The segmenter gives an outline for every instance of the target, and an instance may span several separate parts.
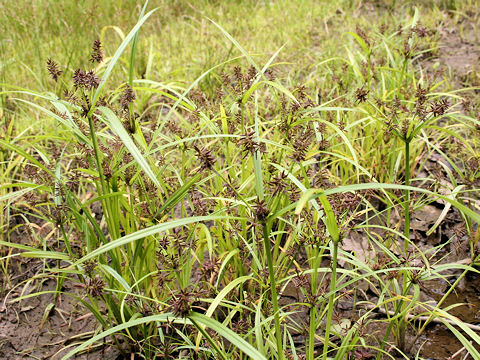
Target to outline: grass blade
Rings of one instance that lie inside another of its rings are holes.
[[[161,187],[160,183],[151,168],[147,161],[135,144],[130,136],[123,126],[121,122],[111,109],[104,107],[99,107],[100,111],[102,112],[105,117],[108,124],[117,136],[118,135],[124,144],[130,152],[138,164],[145,173],[152,181],[157,187]]]

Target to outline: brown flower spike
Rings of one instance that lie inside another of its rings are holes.
[[[205,148],[200,149],[196,146],[193,146],[197,153],[197,156],[201,163],[201,170],[208,169],[212,169],[216,161],[215,157],[213,156],[212,151]]]
[[[90,62],[95,63],[95,62],[100,63],[103,61],[103,51],[102,46],[100,40],[96,39],[98,40],[95,40],[92,47],[92,51],[90,59]]]
[[[59,67],[57,63],[51,59],[48,59],[47,62],[47,69],[50,74],[51,78],[55,81],[57,81],[59,77],[63,72],[63,71],[59,69]]]

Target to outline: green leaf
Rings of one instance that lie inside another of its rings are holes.
[[[228,328],[224,325],[211,318],[201,314],[193,313],[188,317],[215,331],[220,335],[227,339],[230,343],[252,359],[259,360],[266,360],[266,357],[257,350],[237,334]]]
[[[140,167],[156,186],[161,187],[160,183],[151,168],[147,161],[135,144],[130,136],[123,126],[121,122],[111,109],[104,107],[99,107],[100,111],[102,112],[105,117],[108,124],[114,133],[119,136],[122,141],[126,147],[130,152]]]
[[[219,269],[218,274],[217,280],[215,286],[216,287],[218,287],[221,280],[223,276],[223,273],[229,262],[235,255],[239,253],[239,249],[237,248],[228,253],[228,254],[224,259]]]
[[[37,250],[33,251],[29,251],[23,252],[21,254],[22,257],[33,258],[54,259],[67,261],[71,261],[71,259],[69,255],[64,253],[53,251],[48,251]]]
[[[227,216],[222,216],[211,215],[207,216],[203,216],[193,217],[175,220],[149,227],[117,239],[101,246],[77,261],[74,265],[78,265],[88,260],[96,257],[107,252],[137,240],[163,232],[174,228],[183,226],[198,222],[225,219],[239,219]]]
[[[22,156],[33,164],[37,166],[50,175],[54,175],[53,174],[50,169],[49,169],[34,157],[18,147],[9,142],[0,139],[0,146],[11,150],[17,153]]]
[[[140,28],[143,24],[158,8],[155,8],[149,12],[144,16],[140,19],[123,41],[116,51],[114,55],[110,61],[102,77],[102,79],[93,97],[91,107],[88,116],[91,116],[95,110],[95,105],[100,97],[102,91],[114,67],[117,62],[130,41],[132,40]]]
[[[262,201],[264,198],[264,186],[263,182],[262,163],[261,153],[258,149],[253,155],[253,159],[255,178],[255,186],[258,198]],[[258,114],[256,110],[255,115],[255,142],[259,142],[260,137],[259,130],[259,123]],[[255,108],[258,109],[257,99],[255,99]]]
[[[322,204],[325,211],[326,217],[326,223],[327,229],[334,242],[337,243],[339,240],[339,233],[337,221],[335,215],[329,202],[326,196],[324,195],[320,195],[319,200]]]
[[[55,305],[54,303],[49,303],[45,308],[42,318],[42,319],[39,327],[41,331],[50,314]]]
[[[224,288],[223,288],[210,305],[205,314],[207,317],[211,317],[218,306],[228,293],[232,290],[238,285],[250,279],[252,279],[252,276],[244,276],[237,278],[231,282]],[[202,336],[200,332],[197,336],[196,343],[197,347],[199,346]]]
[[[7,193],[6,195],[0,196],[0,202],[10,199],[14,199],[22,196],[29,192],[41,187],[40,185],[35,185],[31,184],[34,186],[23,189]],[[2,188],[1,186],[0,189]]]
[[[462,344],[465,348],[469,352],[473,359],[480,359],[480,354],[475,348],[473,344],[459,331],[452,325],[446,321],[442,321]],[[467,332],[475,340],[476,344],[480,344],[478,335],[475,334],[471,329],[466,326],[459,320],[458,325],[462,330]],[[440,320],[444,320],[441,318],[440,316]]]
[[[300,215],[300,214],[306,205],[312,198],[318,191],[317,189],[306,189],[298,201],[295,210],[295,215]]]
[[[118,325],[107,330],[97,335],[86,341],[70,352],[63,356],[61,360],[65,360],[72,357],[96,342],[108,336],[119,332],[126,329],[143,324],[154,322],[168,322],[173,320],[176,322],[185,323],[185,320],[176,318],[172,313],[168,313],[164,314],[160,314],[136,319]]]
[[[221,31],[228,40],[232,42],[233,45],[237,48],[252,66],[254,66],[257,71],[257,72],[261,72],[260,68],[259,67],[256,63],[243,47],[222,27],[214,21],[211,19],[207,19],[210,21]]]
[[[347,32],[347,34],[351,35],[359,44],[365,53],[368,54],[369,52],[369,48],[363,39],[357,34],[353,32]]]
[[[33,252],[37,251],[37,249],[29,246],[16,243],[8,242],[0,240],[0,245],[2,246],[14,248],[21,250],[23,250]]]
[[[105,264],[98,265],[105,273],[110,275],[118,281],[127,292],[131,292],[131,288],[127,282],[121,276],[118,272],[109,266]]]
[[[157,212],[157,215],[162,213],[164,211],[171,209],[178,203],[183,199],[190,189],[193,186],[197,183],[201,175],[202,174],[198,174],[193,177],[193,178],[183,185],[172,194],[165,202]]]
[[[131,50],[130,58],[129,75],[129,86],[132,87],[133,83],[133,77],[135,58],[135,53],[138,37],[138,31],[136,31],[133,40]],[[148,0],[144,3],[144,5],[140,14],[139,23],[142,18],[148,5]]]
[[[17,101],[25,103],[32,107],[37,109],[43,112],[56,120],[61,123],[69,129],[74,132],[78,139],[87,144],[91,142],[81,131],[72,119],[69,111],[66,106],[59,101],[51,98],[47,98],[53,105],[53,106],[57,108],[58,112],[68,114],[67,119],[63,118],[57,114],[41,106],[27,100],[21,99],[16,99]],[[26,94],[34,96],[38,96],[37,94],[30,92],[25,92]]]
[[[322,195],[329,195],[354,191],[358,191],[372,189],[387,189],[408,190],[422,193],[442,199],[451,204],[467,216],[471,218],[476,222],[480,224],[480,214],[477,213],[461,203],[446,196],[441,195],[425,189],[409,186],[395,184],[375,183],[364,183],[360,184],[347,185],[322,191],[321,189],[316,189],[309,199],[301,199],[302,202],[314,199]],[[298,202],[286,207],[269,217],[272,219],[278,217],[296,207]]]

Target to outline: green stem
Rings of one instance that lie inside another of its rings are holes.
[[[270,289],[272,300],[274,314],[275,332],[277,345],[278,359],[283,360],[284,356],[282,340],[282,336],[280,326],[279,310],[277,294],[275,276],[273,266],[273,262],[271,248],[270,244],[268,224],[265,222],[263,225],[263,231],[264,243],[266,254],[268,266],[270,283]]]
[[[405,223],[404,229],[405,241],[405,257],[407,253],[410,241],[409,242],[410,228],[410,190],[406,188],[405,193],[404,211]],[[405,187],[410,185],[410,141],[405,140]]]
[[[60,224],[59,227],[61,229],[61,233],[64,241],[65,246],[69,255],[72,259],[74,259],[74,255],[72,250],[70,244],[69,240],[64,228],[63,224]]]
[[[245,116],[244,111],[245,113],[245,107],[243,103],[242,103],[240,108],[241,116],[241,122],[242,134],[244,134],[246,133],[245,128]]]
[[[404,248],[405,258],[407,258],[408,251],[410,243],[409,237],[410,233],[410,190],[406,189],[405,191],[404,212],[405,223],[404,228],[405,243]],[[410,163],[410,139],[404,139],[405,145],[405,185],[409,187],[411,174]],[[404,351],[405,347],[406,329],[406,322],[405,318],[399,318],[398,341],[398,346],[400,350]],[[408,278],[407,274],[403,274],[403,284],[402,295],[407,295],[410,287],[408,284]],[[381,350],[383,350],[385,344],[388,339],[393,323],[391,322],[388,328],[381,346]],[[403,310],[404,301],[400,300],[395,312],[394,317]],[[379,359],[381,352],[379,352],[376,359]]]
[[[90,116],[87,116],[89,125],[90,135],[91,138],[94,151],[95,159],[96,164],[99,175],[102,192],[103,194],[107,194],[105,180],[104,175],[102,169],[102,163],[100,158],[100,154],[98,148],[98,144],[97,140],[94,126],[93,122],[92,115],[88,115]]]
[[[400,81],[400,88],[402,85],[404,80],[405,74],[407,69],[408,59],[409,58],[405,57],[403,62],[401,74]]]
[[[226,184],[224,185],[226,185],[234,192],[236,197],[241,201],[243,202],[246,207],[252,211],[253,211],[252,207],[250,205],[240,193],[226,180],[224,176],[223,176],[218,172],[214,169],[211,170]]]
[[[410,244],[409,235],[410,237],[410,189],[405,189],[404,210],[404,238],[405,236],[404,250],[405,258],[408,259],[408,252]],[[410,167],[410,139],[404,139],[405,145],[405,187],[410,185],[411,170]],[[401,351],[405,351],[406,327],[406,319],[402,317],[399,319],[398,338],[398,346]],[[405,272],[402,277],[402,295],[406,296],[409,290],[408,281],[408,277]],[[404,302],[401,299],[398,309],[399,312],[403,311]]]
[[[385,334],[379,350],[377,353],[376,360],[379,360],[384,357],[382,357],[384,353],[384,349],[387,342],[390,336],[394,323],[394,321],[390,319],[389,324],[387,330]],[[400,300],[397,305],[395,309],[395,311],[392,317],[395,318],[401,311],[403,307],[403,300]]]
[[[316,326],[315,307],[313,306],[309,309],[310,315],[310,320],[309,318],[310,323],[309,330],[308,351],[308,354],[307,359],[310,360],[314,360],[314,345]]]
[[[89,125],[90,132],[90,136],[92,140],[93,150],[94,148],[95,161],[99,175],[102,194],[106,195],[109,193],[106,181],[103,172],[102,167],[102,163],[97,139],[92,117],[94,115],[90,113],[87,117]],[[111,203],[106,199],[102,199],[101,201],[104,211],[104,215],[107,222],[110,233],[113,239],[117,239],[119,236],[118,230],[115,225],[113,217],[111,215],[112,211],[109,205]]]
[[[316,307],[312,306],[309,310],[310,319],[309,320],[309,330],[308,351],[308,355],[307,360],[314,360],[315,335],[316,329]],[[318,246],[314,245],[315,253],[313,264],[313,269],[314,271],[312,275],[312,284],[311,288],[312,294],[316,294],[317,292],[318,271],[318,267],[319,251]]]
[[[328,307],[326,326],[324,340],[323,359],[326,360],[328,352],[330,331],[332,320],[336,293],[336,273],[337,269],[338,247],[338,240],[333,240],[333,251],[331,263],[332,269],[330,287],[330,295]]]
[[[405,221],[404,228],[405,241],[404,248],[405,258],[408,258],[408,251],[410,243],[409,237],[410,235],[410,190],[406,189],[405,191],[404,214]],[[409,186],[411,173],[410,168],[410,140],[406,139],[405,142],[405,186]],[[398,345],[401,351],[405,351],[406,325],[406,321],[402,316],[399,320],[399,332]],[[403,287],[402,291],[404,296],[408,294],[408,278],[407,274],[403,274]],[[403,300],[402,302],[402,308],[403,306]]]
[[[217,344],[212,338],[198,322],[191,318],[189,318],[189,319],[193,324],[202,334],[207,340],[210,345],[212,346],[215,351],[220,357],[223,360],[228,360],[226,356],[222,350],[221,350]]]

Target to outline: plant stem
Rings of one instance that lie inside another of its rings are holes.
[[[323,359],[327,359],[329,344],[330,329],[333,315],[334,303],[335,303],[336,281],[337,260],[338,256],[338,239],[334,239],[333,244],[333,251],[331,263],[332,269],[330,285],[330,292],[331,292],[329,300],[328,307],[326,326],[324,340]]]
[[[405,221],[404,226],[404,233],[405,239],[404,248],[405,258],[408,258],[408,251],[410,243],[409,237],[410,235],[410,189],[405,189],[404,214]],[[410,172],[410,140],[405,138],[405,186],[409,186],[411,173]],[[406,321],[404,317],[400,317],[399,322],[398,345],[401,351],[405,351],[406,324]],[[404,272],[403,277],[403,285],[402,292],[405,297],[408,293],[409,288],[408,283],[408,277]],[[403,301],[401,301],[400,307],[400,311],[403,311]]]
[[[273,262],[271,248],[270,244],[268,224],[265,222],[263,225],[263,231],[264,243],[266,254],[268,266],[270,283],[270,289],[272,300],[274,315],[275,331],[277,346],[278,359],[283,360],[284,356],[282,340],[282,336],[280,326],[279,310],[276,286],[275,273],[274,275]]]
[[[96,136],[95,129],[93,122],[92,115],[88,115],[87,117],[88,119],[90,134],[94,151],[95,159],[95,161],[99,175],[102,193],[106,196],[107,192],[105,180],[102,168],[102,164],[98,147],[98,144]],[[107,213],[108,210],[105,205],[106,205],[106,201],[102,200],[102,202]],[[110,216],[106,216],[108,222],[109,217]]]
[[[409,242],[410,226],[410,190],[405,189],[404,214],[405,221],[404,228],[405,243],[404,247],[405,257],[407,257],[410,240]],[[405,143],[405,185],[409,187],[411,174],[410,167],[410,139],[402,139]],[[399,319],[398,340],[398,347],[403,351],[405,347],[406,325],[406,320],[401,318]],[[393,322],[391,320],[386,332],[378,353],[376,359],[379,360],[389,336],[393,326]],[[403,284],[402,295],[407,295],[410,287],[408,285],[408,277],[403,273]],[[404,302],[400,300],[395,310],[394,317],[403,310]]]
[[[307,360],[314,360],[314,347],[315,343],[316,321],[316,307],[312,306],[309,310],[309,332],[308,349],[308,353]],[[314,271],[312,275],[311,288],[312,294],[316,294],[317,290],[318,270],[318,252],[319,254],[318,246],[315,246],[315,255],[313,261],[313,269]]]
[[[212,346],[216,353],[220,356],[222,360],[227,360],[227,357],[226,357],[224,352],[218,347],[218,345],[212,338],[198,322],[193,319],[189,318],[189,319],[193,324],[202,334],[207,340],[210,345]],[[197,349],[196,353],[198,357]]]
[[[405,193],[404,211],[405,223],[404,227],[405,243],[405,256],[407,253],[408,249],[410,241],[409,242],[410,228],[410,190],[406,188]],[[405,187],[410,185],[410,141],[405,139]]]
[[[310,324],[309,329],[308,350],[308,354],[307,359],[310,360],[314,360],[314,344],[316,327],[315,324],[316,324],[315,319],[315,307],[311,307],[309,310],[309,320]]]

